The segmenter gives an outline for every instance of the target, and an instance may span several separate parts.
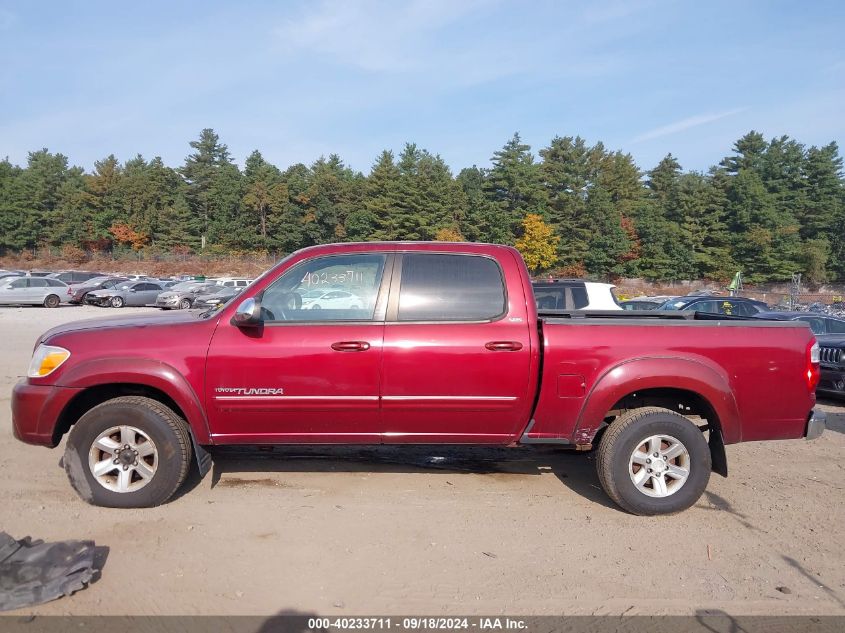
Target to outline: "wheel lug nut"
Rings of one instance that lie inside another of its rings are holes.
[[[650,464],[652,462],[651,458],[647,458],[646,461],[646,463]]]
[[[124,471],[127,471],[128,469],[128,465],[124,465],[123,468]]]
[[[665,455],[664,454],[663,459],[664,461],[668,461],[668,457]]]
[[[648,473],[652,473],[654,471],[650,468],[648,468],[647,471]]]
[[[656,458],[657,457],[659,457],[659,453],[657,452],[656,452],[652,455]]]
[[[115,458],[113,461],[114,464],[118,464],[119,463],[119,459]]]

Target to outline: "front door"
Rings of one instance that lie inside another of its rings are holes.
[[[529,389],[531,373],[531,341],[524,294],[508,299],[505,287],[521,288],[521,280],[513,266],[506,286],[505,275],[496,261],[489,257],[455,254],[409,253],[402,256],[401,273],[394,281],[385,333],[382,379],[382,412],[385,443],[506,443],[526,424],[533,402]]]
[[[252,443],[379,443],[379,383],[387,293],[382,279],[392,256],[380,253],[365,253],[349,255],[323,256],[303,261],[285,272],[259,296],[264,321],[260,327],[242,328],[221,321],[212,339],[208,355],[206,378],[206,402],[212,434],[218,441]],[[310,298],[325,291],[349,294],[349,301],[316,306]]]

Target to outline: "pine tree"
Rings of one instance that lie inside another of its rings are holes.
[[[530,146],[521,142],[520,134],[516,133],[501,149],[495,152],[491,159],[492,165],[485,182],[485,189],[490,199],[498,205],[508,218],[511,231],[516,234],[521,230],[522,221],[527,213],[535,213],[544,214],[546,209],[546,197],[542,186],[539,165],[534,162],[534,158],[530,151]]]

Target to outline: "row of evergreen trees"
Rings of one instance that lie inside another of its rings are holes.
[[[739,269],[752,281],[784,280],[797,271],[816,281],[845,278],[845,183],[837,144],[808,148],[787,136],[767,141],[755,131],[737,140],[732,153],[706,173],[685,172],[671,154],[644,174],[630,155],[586,143],[581,137],[556,137],[535,157],[517,134],[493,155],[491,168],[469,167],[455,175],[440,157],[408,143],[398,157],[386,150],[377,158],[368,176],[348,168],[337,155],[280,170],[254,151],[240,170],[213,130],[204,129],[180,169],[138,156],[122,164],[112,155],[96,163],[92,173],[68,165],[67,157],[42,150],[30,153],[26,167],[0,161],[0,253],[69,244],[88,250],[109,250],[120,244],[156,252],[222,252],[264,250],[279,253],[318,243],[349,240],[440,239],[517,243],[525,252],[548,250],[552,256],[533,260],[536,269],[553,266],[568,275],[636,276],[659,280],[708,278],[726,279]],[[540,230],[525,231],[540,219]]]

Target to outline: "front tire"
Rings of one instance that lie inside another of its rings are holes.
[[[114,296],[110,301],[111,307],[116,308],[120,308],[124,307],[125,303],[124,299],[119,296]]]
[[[185,422],[167,406],[153,399],[137,396],[125,396],[106,401],[86,412],[73,427],[69,435],[64,457],[64,467],[71,484],[81,498],[93,505],[120,508],[154,507],[165,503],[183,483],[188,473],[192,451],[190,436]]]
[[[602,486],[611,499],[628,512],[638,515],[652,515],[676,513],[691,507],[702,495],[708,483],[712,466],[708,444],[699,428],[683,416],[668,409],[648,407],[630,411],[613,422],[600,440],[597,458],[597,471]]]
[[[59,307],[60,303],[60,299],[57,295],[51,294],[44,299],[43,306],[47,308],[55,308]]]
[[[182,309],[190,309],[192,305],[191,301],[188,299],[182,299],[179,304],[179,308]]]

